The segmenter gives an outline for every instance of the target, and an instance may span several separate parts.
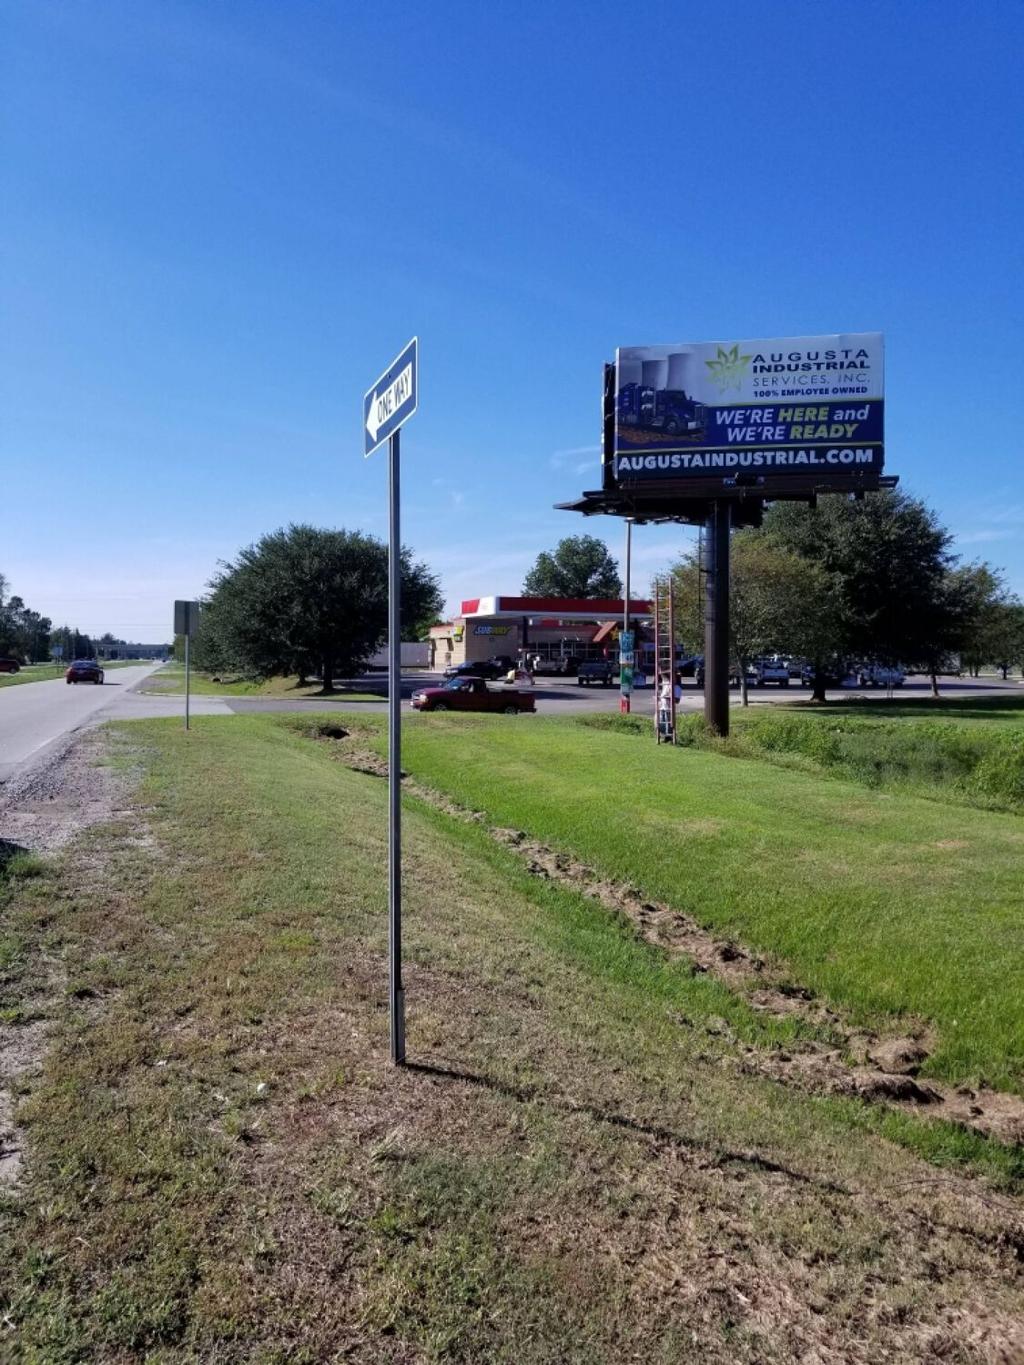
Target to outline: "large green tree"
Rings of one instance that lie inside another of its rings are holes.
[[[835,605],[833,585],[828,575],[814,562],[771,541],[759,531],[739,531],[733,536],[731,544],[729,630],[731,661],[739,672],[742,704],[747,705],[746,667],[758,655],[777,652],[812,658],[824,658],[835,649]],[[689,644],[697,646],[703,635],[703,583],[697,548],[684,554],[673,570],[679,635]]]
[[[523,592],[529,596],[580,598],[619,598],[622,592],[622,583],[616,561],[602,540],[589,534],[563,538],[552,552],[542,552],[524,580]]]
[[[49,654],[51,621],[28,607],[20,596],[10,594],[8,580],[0,573],[0,655],[13,656],[23,662],[46,659]]]
[[[255,677],[320,674],[325,690],[332,690],[334,676],[355,673],[385,640],[387,628],[387,548],[381,541],[360,532],[322,529],[307,525],[293,525],[266,535],[221,567],[204,602],[196,644],[196,665],[211,669],[234,668]],[[437,580],[424,563],[414,562],[410,550],[402,550],[402,633],[416,634],[425,620],[434,619],[443,603]]]
[[[935,658],[940,644],[945,651],[961,626],[962,603],[949,590],[949,576],[956,564],[950,549],[952,537],[923,503],[898,490],[887,490],[856,501],[837,495],[821,497],[816,506],[777,502],[765,513],[763,533],[769,540],[817,564],[830,582],[835,610],[835,652],[890,663],[927,663]],[[820,685],[815,695],[824,696]]]

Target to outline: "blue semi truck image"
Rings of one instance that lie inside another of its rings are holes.
[[[658,433],[665,436],[678,436],[689,439],[702,439],[705,433],[706,417],[706,406],[690,398],[684,390],[659,389],[632,382],[621,387],[618,394],[618,422],[620,427],[629,427]]]

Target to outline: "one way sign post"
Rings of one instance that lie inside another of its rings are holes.
[[[403,351],[363,397],[364,455],[368,456],[386,439],[389,443],[389,542],[388,685],[389,852],[388,875],[389,897],[389,993],[391,1061],[402,1066],[406,1061],[404,995],[402,980],[401,923],[401,609],[400,586],[401,545],[400,536],[400,428],[416,410],[418,399],[418,338],[413,338]]]

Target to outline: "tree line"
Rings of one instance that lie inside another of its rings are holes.
[[[334,678],[355,675],[387,638],[388,554],[385,543],[361,532],[293,524],[273,532],[240,551],[233,561],[222,561],[204,596],[191,656],[197,667],[213,673],[232,672],[250,678],[297,675],[301,684],[318,677],[326,691],[332,691]],[[436,621],[444,603],[437,577],[405,547],[401,552],[402,635],[417,639]]]
[[[29,608],[20,596],[11,593],[8,581],[4,575],[0,573],[0,656],[16,658],[21,664],[48,659],[50,655],[51,633],[51,620]]]
[[[984,563],[961,563],[951,548],[954,538],[922,501],[893,489],[857,501],[838,496],[821,497],[816,505],[778,502],[767,509],[761,528],[737,531],[732,537],[730,639],[733,662],[743,679],[747,663],[761,655],[775,652],[807,659],[813,666],[815,695],[824,700],[825,680],[852,659],[911,667],[929,674],[937,692],[937,676],[955,664],[977,673],[983,664],[994,664],[1004,672],[1024,664],[1024,604],[1007,588],[1002,572]],[[698,546],[684,554],[672,568],[683,635],[697,649],[703,639],[703,567]]]

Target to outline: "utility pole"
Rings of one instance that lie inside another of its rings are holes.
[[[625,590],[622,631],[620,638],[620,713],[630,714],[633,670],[635,657],[635,645],[630,629],[631,563],[631,544],[632,518],[626,518],[625,523],[626,532],[625,549]]]
[[[705,720],[711,731],[723,737],[729,734],[729,596],[731,505],[728,499],[720,498],[712,503],[706,530],[707,561],[705,607]]]

